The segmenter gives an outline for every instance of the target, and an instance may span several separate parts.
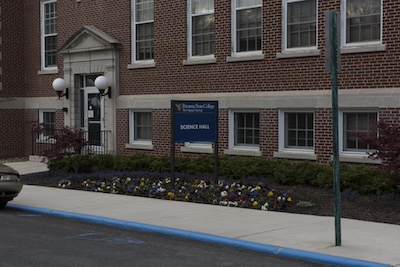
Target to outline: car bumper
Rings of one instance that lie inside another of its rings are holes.
[[[22,183],[15,181],[0,181],[0,200],[5,199],[11,199],[15,197],[19,194],[22,189]]]

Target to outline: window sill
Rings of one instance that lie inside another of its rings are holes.
[[[58,74],[59,70],[57,69],[50,69],[46,70],[40,70],[36,73],[39,75],[55,74]]]
[[[279,152],[274,152],[273,157],[274,155],[274,158],[296,159],[307,160],[317,160],[317,155],[312,152],[293,151],[290,152],[286,151],[283,151]]]
[[[215,64],[217,61],[215,57],[203,56],[205,57],[196,57],[188,58],[187,60],[183,60],[183,65],[186,66],[194,65],[209,64]]]
[[[339,161],[342,162],[355,163],[374,164],[382,164],[382,160],[380,159],[376,159],[368,158],[368,155],[363,154],[365,153],[359,154],[344,154],[344,153],[339,155]],[[333,160],[333,156],[331,156],[331,160]]]
[[[287,51],[275,54],[277,59],[292,58],[305,57],[320,56],[320,51],[319,49],[315,49],[313,50],[303,50],[291,51]]]
[[[153,61],[142,61],[144,62],[139,61],[132,64],[129,64],[127,67],[127,69],[135,69],[150,68],[154,68],[156,65],[157,64]]]
[[[264,60],[265,58],[265,54],[262,54],[261,52],[256,54],[255,53],[251,54],[245,53],[247,54],[238,54],[230,56],[229,55],[226,59],[226,62],[236,62],[249,61]]]
[[[376,52],[385,51],[386,49],[386,45],[384,44],[375,44],[371,45],[364,45],[354,46],[342,47],[340,51],[341,51],[341,54],[360,53],[372,52]]]
[[[198,153],[211,154],[215,151],[214,150],[213,148],[205,147],[200,147],[188,146],[184,146],[180,148],[180,151],[186,153]]]
[[[236,148],[232,148],[234,149],[228,149],[224,150],[224,154],[227,155],[247,156],[262,156],[261,151],[258,150],[260,149],[252,149],[240,148],[242,149]]]
[[[129,143],[131,144],[127,144],[126,143],[125,148],[130,149],[147,150],[153,150],[154,148],[152,144],[151,143],[147,144],[143,143],[144,144],[133,144]]]

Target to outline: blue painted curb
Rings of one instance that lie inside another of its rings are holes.
[[[53,210],[8,204],[7,207],[28,212],[39,213],[91,223],[105,225],[113,227],[142,232],[146,232],[155,233],[178,238],[215,244],[229,247],[236,248],[278,256],[301,261],[338,267],[394,267],[390,265],[341,257],[287,248],[270,245],[262,244],[246,241],[189,231],[157,226],[152,225],[107,218],[98,216],[94,216],[69,212]]]

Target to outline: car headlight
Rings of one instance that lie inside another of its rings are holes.
[[[17,175],[13,174],[0,174],[0,181],[18,181],[19,179]]]

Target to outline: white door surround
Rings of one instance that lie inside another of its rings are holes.
[[[107,77],[110,83],[112,90],[112,99],[106,96],[101,98],[104,107],[102,121],[102,130],[110,131],[107,146],[111,154],[116,154],[116,99],[119,95],[118,88],[118,60],[120,43],[116,40],[93,26],[83,26],[80,30],[73,35],[65,44],[61,46],[60,52],[63,56],[63,64],[64,78],[69,88],[70,96],[68,100],[64,99],[64,106],[68,107],[69,112],[64,114],[64,125],[69,127],[80,128],[82,115],[80,107],[83,100],[80,96],[81,91],[79,78],[83,75],[94,74],[101,74]]]

